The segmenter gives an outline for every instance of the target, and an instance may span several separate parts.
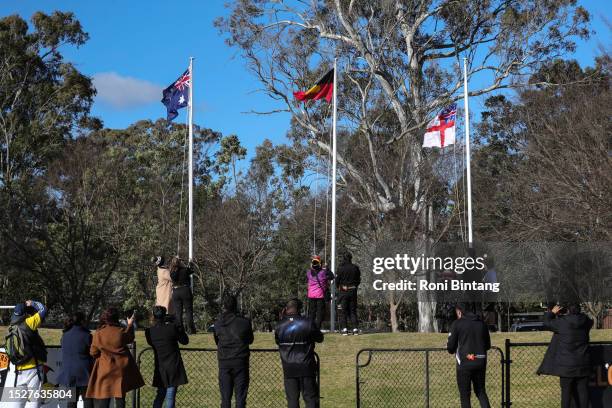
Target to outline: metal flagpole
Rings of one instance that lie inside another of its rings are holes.
[[[468,242],[469,248],[473,247],[472,218],[472,208],[471,185],[470,142],[469,114],[468,91],[467,66],[467,58],[464,58],[464,100],[465,122],[465,139],[466,161],[467,196],[468,216]]]
[[[336,265],[335,261],[336,257],[336,183],[337,161],[337,143],[336,138],[337,134],[336,130],[337,120],[337,58],[334,58],[334,64],[333,87],[333,98],[332,141],[333,145],[332,152],[332,203],[331,242],[331,269],[334,274],[336,273]],[[330,331],[335,332],[336,307],[335,298],[336,289],[334,280],[331,285],[331,296],[330,319]]]
[[[193,83],[193,57],[190,57],[189,70],[190,79],[188,112],[189,126],[189,155],[188,159],[189,163],[188,167],[189,171],[188,181],[189,185],[188,190],[188,228],[189,232],[188,253],[188,261],[191,263],[193,259],[193,188],[194,184],[193,177]],[[190,283],[191,289],[193,292],[193,275],[191,275],[191,281]]]

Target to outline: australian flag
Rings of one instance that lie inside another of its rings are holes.
[[[178,116],[178,110],[189,105],[189,90],[191,86],[191,78],[189,70],[186,70],[177,80],[163,91],[163,97],[161,101],[167,108],[167,120],[170,122]]]

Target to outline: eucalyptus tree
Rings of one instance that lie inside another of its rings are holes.
[[[588,13],[571,0],[538,1],[512,0],[450,0],[438,1],[392,0],[371,1],[363,0],[242,0],[230,4],[230,15],[218,20],[217,25],[227,38],[227,43],[241,52],[249,69],[261,85],[261,90],[279,103],[273,112],[252,111],[259,113],[289,112],[292,116],[292,138],[309,147],[311,155],[331,150],[325,124],[329,114],[328,105],[318,103],[301,105],[291,97],[293,91],[310,87],[330,67],[334,58],[339,58],[338,95],[341,132],[338,158],[341,193],[348,197],[354,208],[370,211],[376,229],[375,240],[399,239],[420,242],[424,248],[426,242],[435,242],[447,228],[450,216],[437,221],[427,213],[443,213],[447,206],[435,207],[431,166],[437,155],[423,152],[421,145],[424,127],[436,112],[449,104],[462,98],[460,65],[464,56],[468,61],[468,77],[472,83],[471,97],[514,86],[524,76],[534,72],[543,62],[573,50],[575,36],[587,37]],[[434,331],[434,302],[422,292],[419,296],[419,330]],[[408,225],[397,238],[382,221],[394,212],[401,214],[400,221]]]

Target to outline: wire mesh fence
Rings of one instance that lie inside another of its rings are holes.
[[[220,395],[218,383],[218,367],[216,349],[206,349],[189,348],[181,350],[182,356],[189,382],[178,388],[176,399],[176,405],[182,407],[218,407],[220,403]],[[250,362],[250,380],[247,405],[254,408],[277,408],[287,405],[284,391],[283,372],[278,350],[270,349],[256,349],[251,351]],[[154,369],[154,354],[152,348],[146,348],[140,354],[138,360],[141,372],[147,384],[139,390],[139,407],[152,406],[156,393],[156,389],[150,385],[153,377]]]
[[[511,402],[511,407],[519,407],[557,408],[561,399],[559,377],[543,375],[538,375],[537,371],[543,359],[549,343],[513,343],[506,339],[506,357],[509,361],[506,372],[507,382],[507,400]],[[612,346],[612,342],[592,342],[591,347],[595,346],[608,345]],[[594,404],[596,397],[591,394],[591,403],[593,407],[598,406]],[[591,379],[591,388],[593,385],[593,379]]]
[[[559,405],[560,397],[559,378],[551,376],[538,376],[536,372],[543,359],[548,343],[513,344],[506,342],[506,353],[510,352],[511,356],[507,356],[511,361],[509,368],[508,390],[511,394],[512,407],[531,407],[535,406],[543,408],[557,408]]]
[[[366,408],[383,407],[387,408],[400,407],[404,408],[417,407],[455,408],[460,405],[456,381],[456,365],[454,357],[444,349],[435,349],[366,349],[359,352],[356,359],[356,373],[357,407]],[[502,406],[504,389],[503,353],[499,348],[493,348],[488,352],[487,375],[487,392],[492,406]]]

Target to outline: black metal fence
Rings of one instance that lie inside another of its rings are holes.
[[[220,396],[218,382],[217,349],[193,348],[180,349],[189,381],[186,385],[179,387],[176,398],[176,405],[180,407],[216,407],[220,405]],[[286,406],[286,400],[284,390],[283,373],[278,350],[272,349],[255,349],[251,351],[250,364],[250,381],[247,405],[254,408],[275,408]],[[157,391],[151,386],[154,370],[154,353],[150,347],[140,352],[138,359],[138,364],[147,384],[138,391],[138,402],[140,407],[151,407]],[[315,354],[318,366],[319,359]]]
[[[423,348],[425,349],[365,349],[358,352],[356,359],[356,406],[360,408],[426,407],[454,408],[460,405],[456,381],[454,357],[448,354],[446,349]],[[513,343],[507,338],[504,351],[495,347],[488,352],[487,375],[487,391],[492,407],[557,408],[560,402],[559,378],[552,376],[538,376],[537,371],[543,359],[549,343]],[[606,403],[611,400],[607,382],[607,369],[605,365],[612,360],[612,342],[591,342],[591,357],[595,371],[590,386],[592,407],[607,407]]]
[[[383,407],[387,408],[400,407],[404,408],[415,407],[455,408],[460,405],[456,382],[456,377],[454,357],[443,348],[428,348],[426,349],[365,349],[358,352],[356,359],[356,402],[358,408]],[[488,354],[487,377],[487,390],[492,407],[501,407],[504,403],[504,378],[505,372],[503,367],[504,355],[500,348],[492,348]]]
[[[506,362],[505,371],[507,380],[505,385],[507,406],[518,407],[558,408],[560,401],[560,391],[559,378],[554,376],[539,376],[537,372],[549,344],[540,342],[522,343],[514,343],[506,338],[505,349]],[[607,345],[612,346],[612,342],[592,342],[591,346]],[[601,406],[592,401],[593,407]],[[597,398],[592,395],[592,400]]]

